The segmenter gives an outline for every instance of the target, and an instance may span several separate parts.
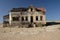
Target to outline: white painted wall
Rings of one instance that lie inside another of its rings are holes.
[[[24,20],[27,15],[28,17],[28,22],[30,22],[30,17],[33,16],[33,22],[46,22],[45,14],[44,16],[42,13],[43,12],[38,12],[34,11],[36,12],[32,11],[34,12],[25,12],[24,14],[24,11],[22,15],[21,16],[21,12],[9,12],[9,22],[11,26],[12,21],[12,17],[14,17],[19,16],[20,18],[19,17],[20,21],[18,22],[21,22],[21,17],[24,16]],[[43,21],[40,21],[40,16],[43,16]],[[38,21],[36,21],[36,16],[38,16]]]

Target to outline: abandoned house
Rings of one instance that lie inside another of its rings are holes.
[[[3,16],[3,27],[10,27],[8,26],[15,27],[31,27],[35,26],[36,27],[40,27],[41,25],[45,25],[46,23],[45,13],[45,9],[41,7],[42,8],[36,8],[31,5],[29,7],[25,8],[24,7],[20,8],[12,8],[9,13],[8,15]]]

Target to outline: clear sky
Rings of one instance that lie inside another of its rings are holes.
[[[8,14],[11,9],[17,7],[15,8],[22,7],[27,7],[31,4],[36,7],[44,7],[46,10],[46,19],[49,20],[60,20],[60,0],[0,0],[0,22],[3,22],[3,16],[7,14]]]

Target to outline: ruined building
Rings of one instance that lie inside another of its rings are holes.
[[[3,16],[3,27],[7,27],[11,26],[12,27],[31,27],[36,26],[34,27],[39,27],[46,24],[45,11],[45,9],[41,7],[42,8],[36,8],[31,5],[27,8],[22,7],[24,8],[15,8],[11,9],[8,15]]]

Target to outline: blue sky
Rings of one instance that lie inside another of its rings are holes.
[[[31,4],[36,7],[44,7],[46,10],[46,19],[49,20],[60,20],[60,0],[0,0],[0,22],[4,21],[3,20],[3,16],[9,13],[9,11],[13,8],[23,7],[27,7]]]

